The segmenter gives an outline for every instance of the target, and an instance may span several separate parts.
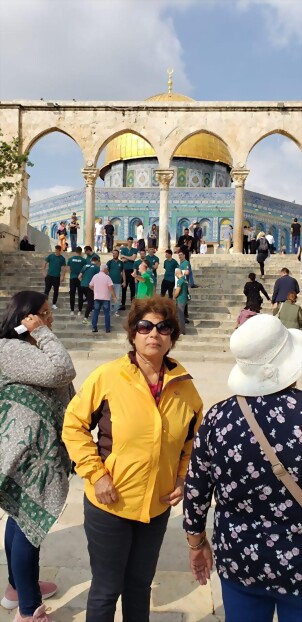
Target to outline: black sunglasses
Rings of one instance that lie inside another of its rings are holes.
[[[174,328],[167,322],[165,321],[161,321],[156,324],[152,323],[151,321],[145,320],[141,320],[137,323],[136,327],[136,331],[140,334],[148,334],[152,331],[154,327],[156,328],[159,334],[164,335],[170,335],[174,332]]]

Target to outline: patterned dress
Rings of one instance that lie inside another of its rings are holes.
[[[221,578],[245,585],[275,591],[281,594],[302,595],[302,508],[272,472],[270,463],[260,448],[239,407],[236,396],[214,405],[208,413],[197,434],[186,478],[184,504],[184,528],[189,534],[203,533],[213,493],[216,501],[213,541],[213,546],[218,572]],[[302,486],[302,391],[291,388],[268,396],[247,398],[257,421],[281,461],[300,486]]]

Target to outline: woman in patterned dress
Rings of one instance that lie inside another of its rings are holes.
[[[220,579],[227,622],[272,622],[276,607],[279,622],[302,622],[302,510],[300,504],[274,474],[270,464],[249,426],[237,400],[237,395],[245,396],[257,422],[277,455],[276,463],[281,462],[301,487],[302,481],[302,391],[296,388],[296,381],[302,374],[302,332],[295,329],[286,329],[278,319],[269,315],[257,315],[237,329],[231,337],[230,348],[238,362],[230,373],[228,384],[234,395],[210,408],[196,436],[185,482],[184,509],[184,524],[190,549],[190,563],[194,577],[204,586],[209,578],[213,563],[212,550],[205,533],[207,515],[213,494],[216,502],[214,525],[213,550]]]

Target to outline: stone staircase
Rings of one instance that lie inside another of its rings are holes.
[[[229,338],[234,329],[237,315],[246,302],[242,291],[249,272],[253,271],[259,274],[259,267],[254,256],[226,255],[198,256],[194,255],[191,260],[196,283],[201,286],[197,289],[191,289],[191,301],[189,307],[190,323],[187,327],[187,334],[181,337],[174,351],[176,356],[183,360],[231,360],[229,349]],[[92,334],[90,324],[82,325],[82,317],[70,317],[68,286],[68,278],[60,290],[58,303],[59,307],[54,313],[53,329],[67,349],[82,357],[98,358],[101,352],[103,358],[111,359],[128,350],[128,345],[123,328],[123,322],[128,312],[122,312],[119,318],[112,317],[112,333],[106,334],[103,329],[103,317],[101,312],[99,320],[99,333]],[[22,289],[36,289],[43,292],[44,282],[41,267],[45,256],[34,253],[20,252],[13,254],[0,254],[0,313],[1,315],[11,295]],[[286,266],[298,280],[300,276],[300,264],[294,255],[280,256],[275,254],[265,263],[266,275],[264,285],[271,296],[275,279],[279,276],[281,267]],[[263,312],[271,312],[271,305],[266,300],[263,306]],[[162,270],[159,274],[159,284],[162,277]],[[104,255],[105,262],[108,256]]]

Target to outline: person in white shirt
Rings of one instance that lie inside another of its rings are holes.
[[[140,219],[137,224],[137,247],[138,251],[145,250],[144,230],[143,222]]]
[[[269,249],[270,253],[273,253],[275,250],[275,241],[273,236],[269,230],[265,237],[269,245]]]
[[[104,229],[101,217],[98,222],[95,223],[95,241],[96,251],[98,251],[102,252],[103,242],[104,233]]]

